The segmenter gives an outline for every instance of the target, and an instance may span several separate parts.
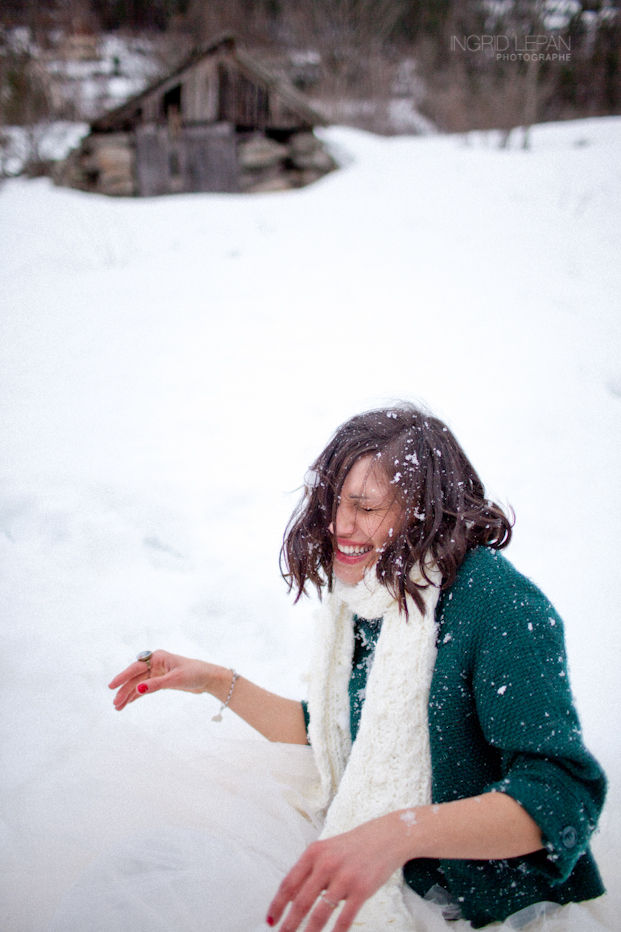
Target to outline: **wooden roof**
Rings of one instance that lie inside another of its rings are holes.
[[[195,48],[177,68],[122,104],[91,123],[91,132],[110,132],[135,122],[141,101],[189,70],[205,58],[222,51],[235,60],[240,72],[251,81],[277,95],[291,111],[297,114],[309,125],[327,125],[327,120],[309,105],[304,96],[279,76],[275,75],[249,55],[238,47],[235,37],[229,34],[225,34],[203,47]]]

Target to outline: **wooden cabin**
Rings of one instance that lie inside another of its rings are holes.
[[[184,192],[253,192],[282,190],[309,184],[336,167],[333,160],[312,130],[326,121],[307,104],[302,94],[271,74],[245,52],[227,35],[203,49],[195,50],[179,68],[122,105],[94,121],[83,143],[59,166],[54,179],[60,184],[109,195],[146,196]]]

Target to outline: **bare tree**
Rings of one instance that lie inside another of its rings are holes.
[[[40,144],[53,113],[53,101],[50,77],[28,47],[16,48],[5,44],[0,57],[0,126],[11,127],[19,127],[25,143],[24,161],[32,168],[41,161]],[[5,129],[3,135],[6,146],[9,137]]]
[[[541,65],[541,42],[547,41],[544,17],[546,9],[545,0],[508,0],[504,4],[492,5],[477,2],[466,8],[449,24],[454,34],[461,38],[461,44],[452,42],[452,53],[442,69],[433,66],[428,70],[429,96],[432,117],[446,130],[460,130],[497,128],[501,130],[500,145],[505,148],[515,127],[522,127],[522,144],[526,149],[529,143],[530,127],[543,115],[546,103],[553,91],[554,76],[550,69],[544,70]],[[511,37],[509,51],[520,54],[499,54],[492,41],[496,36]],[[464,46],[466,36],[474,37],[474,44]],[[483,35],[487,35],[487,46],[480,41]]]
[[[390,40],[404,8],[403,0],[290,0],[282,6],[282,27],[289,40],[298,47],[313,48],[321,57],[321,82],[315,93],[330,119],[354,123],[378,130],[386,129],[388,124],[386,110],[398,63],[391,48]]]

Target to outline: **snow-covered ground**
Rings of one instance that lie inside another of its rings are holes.
[[[101,734],[143,734],[169,748],[247,732],[230,714],[220,726],[208,722],[217,704],[210,698],[161,693],[116,715],[106,683],[142,649],[162,647],[229,665],[278,692],[302,697],[312,603],[292,607],[278,572],[278,545],[307,467],[338,423],[354,412],[399,398],[421,400],[452,425],[493,495],[513,506],[518,520],[508,557],[543,588],[565,618],[572,680],[588,743],[609,772],[612,788],[596,846],[611,891],[610,928],[618,928],[621,831],[621,588],[619,530],[621,523],[621,118],[537,126],[530,151],[497,149],[491,136],[380,139],[350,129],[325,132],[344,167],[311,188],[285,194],[245,196],[187,195],[148,200],[116,200],[53,188],[47,180],[6,182],[0,190],[2,377],[0,548],[2,553],[4,635],[2,693],[7,845],[14,854],[3,895],[5,932],[32,932],[51,909],[59,892],[47,878],[58,831],[53,798],[41,804],[42,777],[86,742],[96,754]],[[27,889],[34,862],[22,834],[27,812],[39,832],[37,892]]]

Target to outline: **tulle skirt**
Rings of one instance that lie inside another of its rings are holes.
[[[266,932],[266,911],[283,877],[321,830],[321,822],[310,801],[317,774],[310,748],[243,739],[210,740],[209,751],[174,753],[132,729],[97,736],[96,746],[75,751],[40,779],[37,793],[30,784],[22,807],[14,794],[6,840],[11,853],[5,862],[5,928],[14,932]],[[600,923],[587,903],[561,907],[538,904],[493,927],[501,932],[604,932],[608,927]],[[466,920],[447,921],[445,903],[422,900],[409,890],[406,898],[418,932],[465,932],[472,928]]]

